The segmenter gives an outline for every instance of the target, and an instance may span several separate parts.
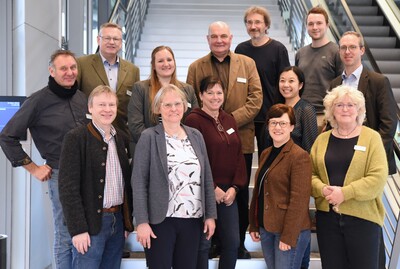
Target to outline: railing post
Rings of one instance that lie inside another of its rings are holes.
[[[7,267],[7,235],[0,235],[0,269],[6,269]]]

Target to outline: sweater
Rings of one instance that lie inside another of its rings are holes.
[[[375,131],[367,127],[363,126],[355,148],[355,152],[347,172],[342,189],[344,196],[344,201],[340,204],[339,209],[340,213],[364,219],[376,223],[381,226],[383,225],[385,211],[382,201],[382,196],[388,173],[386,155],[380,135]],[[312,175],[312,195],[315,199],[317,210],[329,212],[329,203],[323,196],[322,191],[323,187],[329,185],[329,179],[325,164],[325,156],[329,140],[332,130],[319,134],[311,150],[311,156],[313,168]]]
[[[199,108],[196,108],[188,115],[185,121],[185,124],[198,130],[202,133],[206,144],[207,152],[213,176],[214,184],[220,187],[223,186],[230,186],[234,185],[240,188],[246,184],[247,178],[244,157],[241,151],[241,143],[235,121],[233,117],[222,110],[219,113],[218,119],[224,130],[221,133],[218,129],[218,126],[215,119]]]

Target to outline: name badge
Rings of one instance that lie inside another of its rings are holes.
[[[236,131],[232,128],[231,128],[226,131],[226,132],[230,135]]]
[[[238,77],[237,80],[237,82],[242,83],[247,83],[247,79],[245,78]]]
[[[92,119],[92,115],[90,114],[86,114],[86,118],[91,120]]]
[[[355,145],[354,148],[354,150],[361,151],[365,152],[366,151],[366,147],[365,146]]]
[[[126,94],[129,96],[131,96],[132,95],[132,91],[128,90],[127,90]]]
[[[192,104],[188,102],[187,104],[188,108],[192,108]]]

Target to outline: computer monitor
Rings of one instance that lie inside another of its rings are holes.
[[[4,127],[7,123],[19,109],[22,105],[26,98],[25,96],[0,96],[0,132],[2,131]],[[26,132],[24,136],[19,139],[23,140],[27,140],[27,135]]]

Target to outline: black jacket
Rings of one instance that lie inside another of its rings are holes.
[[[101,135],[91,122],[88,125],[79,127],[67,133],[64,140],[60,159],[59,184],[60,199],[69,232],[72,236],[86,232],[94,236],[100,232],[102,224],[102,215],[106,168],[106,164],[108,145],[103,140]],[[115,137],[118,155],[124,179],[124,186],[125,184],[123,210],[125,231],[133,231],[132,218],[131,214],[132,210],[132,191],[130,181],[131,169],[128,157],[129,140],[121,134],[123,132],[118,132]]]

